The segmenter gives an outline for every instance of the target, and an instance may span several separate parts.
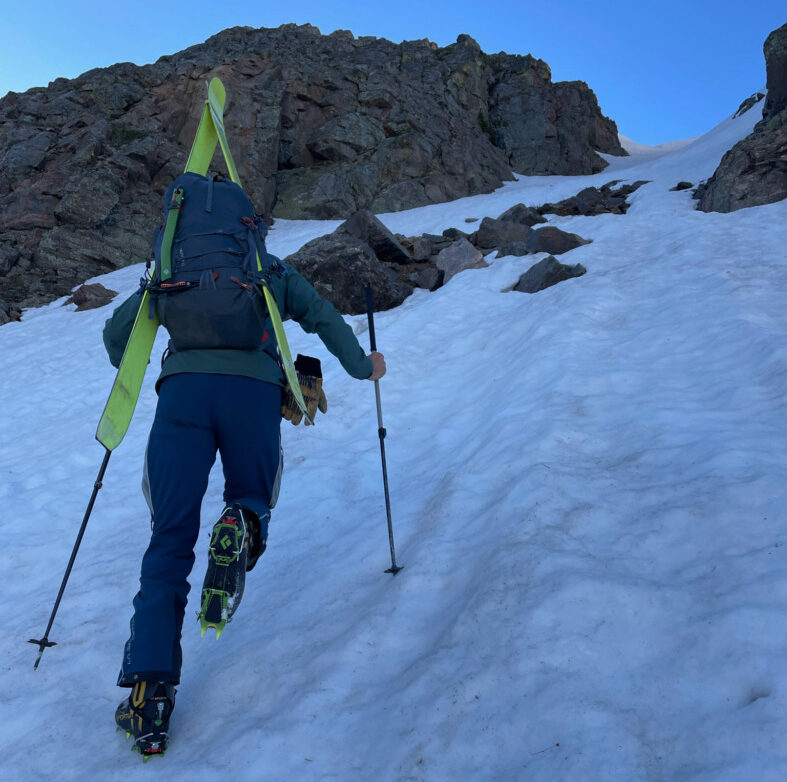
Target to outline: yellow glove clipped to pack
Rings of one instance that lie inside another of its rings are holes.
[[[314,420],[318,409],[323,413],[327,413],[327,400],[322,389],[322,381],[321,364],[319,359],[298,354],[294,363],[301,391],[309,416]],[[303,415],[288,385],[283,390],[281,413],[282,417],[297,426],[303,420]],[[309,425],[308,418],[305,425]]]

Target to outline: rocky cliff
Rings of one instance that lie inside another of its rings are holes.
[[[755,127],[754,131],[725,154],[712,178],[698,189],[698,209],[705,211],[730,212],[741,208],[771,203],[787,198],[787,23],[770,34],[764,44],[767,80],[767,94],[763,109],[763,118]]]
[[[6,310],[38,304],[64,294],[87,277],[147,258],[152,228],[160,221],[160,200],[167,183],[182,170],[205,96],[205,80],[218,75],[227,87],[226,127],[243,182],[261,214],[293,218],[344,218],[363,208],[379,213],[448,200],[496,188],[513,174],[585,174],[606,166],[595,150],[622,155],[614,123],[602,116],[592,91],[582,82],[552,84],[547,64],[530,56],[483,53],[475,41],[465,35],[443,49],[426,40],[396,43],[339,31],[325,36],[312,26],[287,25],[277,29],[230,28],[201,44],[143,67],[123,63],[0,99],[0,295]]]

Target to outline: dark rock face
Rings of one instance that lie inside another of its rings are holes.
[[[277,29],[232,28],[194,47],[144,67],[120,64],[0,99],[0,267],[3,295],[16,306],[38,305],[64,294],[88,277],[149,257],[152,228],[160,221],[160,200],[167,183],[182,171],[202,107],[205,80],[218,75],[227,87],[226,127],[242,181],[260,212],[285,217],[344,218],[364,208],[377,213],[444,201],[494,189],[517,172],[528,174],[583,174],[604,167],[594,150],[623,155],[614,123],[602,116],[592,92],[583,83],[553,84],[546,64],[530,56],[485,55],[471,38],[461,35],[456,44],[441,49],[427,41],[391,42],[338,31],[326,37],[310,26],[286,25]]]
[[[618,148],[619,143],[609,124],[602,119],[595,97],[584,82],[563,82],[551,85],[549,69],[544,63],[527,58],[496,55],[488,58],[504,76],[490,88],[489,113],[490,134],[496,144],[505,150],[509,164],[517,173],[541,174],[576,173],[578,169],[588,173],[598,173],[606,167],[606,162],[595,152]]]
[[[787,198],[787,23],[770,34],[764,43],[767,77],[767,95],[763,110],[763,119],[755,126],[754,131],[725,154],[713,176],[696,191],[695,195],[699,200],[697,208],[703,211],[728,212],[747,207],[771,203]]]
[[[767,122],[787,109],[787,25],[786,23],[769,35],[764,44],[764,54],[766,62],[767,85],[767,93],[763,113],[763,121]]]
[[[553,256],[549,256],[533,266],[524,274],[520,278],[513,290],[520,292],[534,293],[568,279],[580,276],[586,273],[586,269],[580,264],[569,266],[562,264]]]

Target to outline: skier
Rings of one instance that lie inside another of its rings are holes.
[[[141,563],[140,588],[133,602],[134,611],[117,684],[133,690],[116,709],[116,723],[135,739],[135,746],[144,756],[164,752],[182,661],[180,638],[200,521],[200,507],[217,450],[221,456],[224,475],[224,508],[211,533],[208,567],[202,591],[200,617],[203,628],[214,627],[218,635],[239,605],[247,572],[266,549],[270,512],[276,502],[281,474],[280,422],[283,416],[297,426],[302,417],[286,384],[273,339],[266,328],[260,349],[194,349],[166,351],[157,385],[158,402],[145,457],[143,490],[151,510],[151,539]],[[352,377],[376,381],[386,373],[385,357],[376,350],[367,356],[343,318],[293,267],[270,256],[280,267],[271,284],[283,318],[294,318],[308,333],[316,333]],[[142,288],[116,309],[104,328],[104,342],[112,364],[118,367],[139,307]],[[327,409],[318,359],[300,356],[295,364],[310,418]]]

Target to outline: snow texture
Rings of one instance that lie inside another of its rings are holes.
[[[113,726],[114,709],[124,692],[114,687],[150,526],[138,481],[155,405],[154,379],[165,336],[160,334],[130,433],[112,458],[66,592],[39,670],[28,639],[42,635],[104,452],[92,437],[114,376],[101,343],[101,329],[113,306],[79,313],[61,300],[0,328],[0,409],[3,605],[0,775],[3,779],[198,780],[406,780],[778,782],[787,778],[787,564],[785,443],[787,436],[787,201],[725,214],[696,212],[689,192],[669,192],[675,182],[710,177],[722,154],[750,131],[758,112],[750,112],[673,151],[648,151],[612,161],[604,173],[583,177],[521,177],[490,194],[380,217],[391,230],[411,235],[467,227],[466,218],[495,217],[518,201],[537,206],[613,180],[652,180],[633,194],[627,215],[549,218],[551,224],[594,240],[564,257],[589,272],[534,295],[510,291],[520,275],[543,256],[490,258],[490,268],[464,271],[435,293],[417,291],[399,307],[376,316],[377,340],[390,369],[380,383],[397,558],[406,569],[391,578],[373,385],[349,378],[316,338],[287,323],[293,349],[321,357],[330,409],[314,428],[283,426],[286,471],[267,551],[248,579],[243,603],[220,640],[201,638],[195,617],[211,527],[222,507],[220,467],[215,468],[206,498],[183,640],[185,661],[167,756],[144,765]],[[270,235],[270,250],[283,256],[338,223],[279,220]],[[141,265],[95,279],[126,294],[136,285]],[[369,345],[366,317],[348,318],[363,344]]]

